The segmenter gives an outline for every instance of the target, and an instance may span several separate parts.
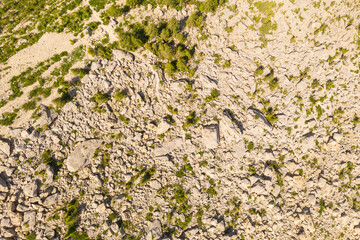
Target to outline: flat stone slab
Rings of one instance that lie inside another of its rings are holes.
[[[89,163],[90,160],[93,156],[95,150],[100,146],[101,142],[102,141],[96,140],[88,140],[86,141],[78,144],[75,148],[69,155],[67,159],[66,158],[65,163],[69,171],[73,172],[77,171]]]

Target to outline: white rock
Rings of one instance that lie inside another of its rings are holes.
[[[245,155],[246,151],[246,147],[244,142],[243,141],[239,141],[239,142],[235,144],[232,148],[232,153],[235,159],[239,159],[243,157]]]
[[[336,133],[333,134],[333,139],[338,142],[340,142],[342,140],[342,136],[341,133],[336,132]]]
[[[97,140],[88,140],[77,145],[74,150],[70,153],[68,157],[65,161],[65,163],[69,171],[74,172],[80,169],[90,162],[90,160],[93,156],[95,149],[99,147],[101,143],[101,141]]]
[[[0,223],[1,228],[3,228],[8,227],[6,228],[11,227],[11,222],[10,218],[6,218],[6,217],[2,219]]]
[[[4,139],[0,139],[0,150],[5,154],[9,156],[11,154],[11,150],[10,143],[9,144],[8,140]]]
[[[275,197],[278,196],[281,190],[280,186],[276,184],[274,187],[273,192],[272,192]]]
[[[316,196],[314,194],[310,194],[308,197],[308,200],[310,204],[314,206],[316,203]]]
[[[211,125],[203,128],[202,132],[203,142],[205,147],[209,149],[213,149],[217,147],[219,143],[220,136],[219,135],[219,125]]]
[[[49,196],[45,199],[44,204],[44,205],[49,207],[53,205],[56,205],[57,203],[57,202],[59,195],[60,194],[56,193],[54,194]]]
[[[28,184],[24,186],[23,190],[25,195],[29,197],[36,197],[38,194],[38,187],[39,189],[38,182],[35,180],[34,180]]]
[[[36,220],[36,211],[26,211],[28,212],[24,212],[24,223],[27,223],[31,229],[35,226]]]
[[[153,238],[157,239],[161,237],[162,233],[162,226],[160,221],[159,220],[155,220],[151,225],[150,227],[150,231],[152,235]]]
[[[166,132],[170,127],[171,126],[167,123],[163,121],[161,121],[157,128],[157,134],[161,134]]]
[[[3,229],[2,230],[2,236],[6,238],[13,238],[16,234],[16,233],[13,229],[7,228]]]
[[[160,156],[165,155],[175,150],[175,149],[182,148],[182,147],[184,144],[184,142],[182,138],[177,138],[171,141],[164,142],[160,147],[155,149],[154,152],[155,156]]]
[[[122,50],[113,50],[113,54],[115,59],[121,61],[121,60],[134,61],[135,57],[132,53],[126,52]]]
[[[91,71],[93,71],[97,70],[101,68],[101,64],[98,62],[93,62],[92,61],[91,68],[90,67]]]
[[[248,186],[249,187],[251,183],[249,182],[251,181],[246,178],[243,179],[241,179],[240,183],[240,187],[244,190],[248,190]]]
[[[115,233],[119,232],[119,227],[117,223],[113,223],[110,227],[111,231],[115,234]]]
[[[252,186],[251,190],[252,192],[257,194],[260,195],[266,194],[266,192],[265,185],[259,181],[257,182]]]

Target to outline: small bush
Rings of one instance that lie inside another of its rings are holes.
[[[120,101],[124,99],[128,96],[128,89],[124,89],[121,91],[118,89],[117,89],[114,95],[114,98],[118,101]]]
[[[94,6],[95,11],[97,11],[97,12],[101,10],[102,9],[104,9],[107,2],[107,0],[90,0],[89,3],[93,8]]]
[[[167,74],[171,77],[175,76],[174,75],[177,71],[176,65],[176,61],[174,61],[167,63],[165,66],[165,70]]]
[[[3,114],[3,119],[0,119],[0,125],[8,126],[12,124],[15,119],[16,119],[17,115],[15,112],[11,113],[10,112],[6,112],[4,113]]]
[[[26,111],[32,110],[36,108],[36,102],[34,101],[30,101],[22,105],[22,109],[24,109]]]
[[[255,77],[259,76],[263,74],[264,67],[263,66],[259,66],[255,71],[254,73]]]
[[[272,91],[276,89],[279,85],[279,81],[278,78],[273,78],[269,83],[270,90]]]
[[[200,27],[203,23],[203,17],[199,11],[196,11],[191,14],[186,22],[186,24],[190,27]]]
[[[88,25],[89,28],[93,31],[95,31],[101,23],[99,22],[90,22]]]
[[[76,69],[71,69],[71,71],[74,75],[78,75],[81,79],[82,78],[87,74],[88,74],[90,70],[89,69],[81,68],[74,68]]]
[[[199,10],[202,12],[215,12],[219,6],[225,3],[225,0],[208,0],[204,2],[201,2],[199,6]]]
[[[201,118],[196,116],[196,112],[194,111],[190,112],[190,113],[186,119],[186,121],[183,125],[183,129],[185,129],[191,126],[196,124],[200,119]]]
[[[145,172],[144,176],[140,179],[140,184],[142,185],[146,184],[155,173],[156,169],[157,168],[153,167],[151,168]]]
[[[130,8],[134,8],[135,6],[139,5],[144,1],[142,0],[126,0],[126,5],[130,7]]]
[[[109,95],[108,95],[105,93],[99,92],[95,94],[90,100],[97,103],[98,104],[100,104],[108,102],[110,99]]]
[[[67,103],[71,101],[72,99],[71,95],[68,93],[64,93],[60,96],[62,97],[59,97],[53,100],[52,102],[55,104],[56,108],[61,108]]]

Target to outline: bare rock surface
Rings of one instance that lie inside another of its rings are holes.
[[[69,171],[73,172],[77,171],[89,163],[90,159],[93,157],[95,150],[100,144],[101,142],[98,140],[88,140],[78,144],[69,155],[65,162],[66,165]]]

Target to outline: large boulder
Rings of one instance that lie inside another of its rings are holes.
[[[65,161],[65,163],[69,171],[73,172],[77,171],[89,163],[90,159],[93,157],[95,149],[99,147],[101,143],[101,141],[97,140],[88,140],[86,141],[81,143],[76,146],[74,150],[70,153],[68,157]]]

